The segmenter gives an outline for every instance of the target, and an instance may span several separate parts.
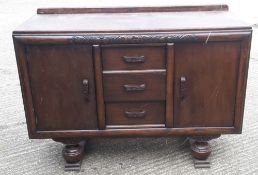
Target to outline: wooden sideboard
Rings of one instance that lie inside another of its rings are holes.
[[[180,136],[189,137],[190,145],[195,161],[195,167],[209,167],[207,159],[211,152],[208,141],[223,134],[240,134],[242,129],[245,94],[247,77],[252,28],[239,20],[229,13],[227,5],[212,5],[208,6],[139,7],[117,8],[54,8],[38,9],[37,14],[22,25],[13,32],[13,37],[24,103],[28,131],[30,139],[44,139],[49,138],[65,144],[63,155],[67,163],[66,170],[78,170],[83,157],[85,140],[89,138],[102,137]]]

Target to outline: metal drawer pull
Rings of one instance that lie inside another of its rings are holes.
[[[144,63],[145,59],[144,56],[136,56],[134,57],[124,56],[122,57],[125,63]]]
[[[186,77],[182,76],[180,79],[180,94],[181,100],[184,100],[187,96],[187,82]]]
[[[125,90],[129,92],[138,91],[144,91],[146,87],[146,85],[145,84],[137,85],[129,84],[131,85],[124,85]]]
[[[89,83],[88,79],[83,79],[82,84],[82,93],[83,91],[85,101],[88,101],[89,97]]]
[[[132,112],[126,111],[125,113],[126,117],[133,118],[140,118],[145,117],[146,113],[146,111],[144,110],[142,111],[136,112]]]

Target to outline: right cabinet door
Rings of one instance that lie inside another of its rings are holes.
[[[236,97],[238,72],[240,53],[240,42],[211,42],[206,44],[202,43],[182,43],[175,45],[175,68],[174,91],[174,127],[180,128],[183,127],[229,127],[234,125],[234,116]]]

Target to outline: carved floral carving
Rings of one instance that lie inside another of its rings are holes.
[[[157,43],[166,42],[185,41],[193,41],[198,40],[198,37],[194,34],[139,34],[141,35],[133,34],[124,35],[126,34],[118,35],[120,34],[113,35],[115,34],[110,35],[110,34],[105,35],[101,34],[102,35],[77,35],[71,36],[73,37],[68,40],[73,43],[92,43],[90,44],[97,43],[102,43],[100,44],[107,43],[135,43],[154,42],[159,42]]]

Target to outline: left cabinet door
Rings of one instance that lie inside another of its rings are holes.
[[[29,79],[33,103],[33,106],[36,119],[36,129],[40,131],[67,130],[78,130],[97,129],[97,121],[94,78],[94,71],[92,53],[92,47],[83,45],[30,45],[26,47],[26,58],[28,69]]]

